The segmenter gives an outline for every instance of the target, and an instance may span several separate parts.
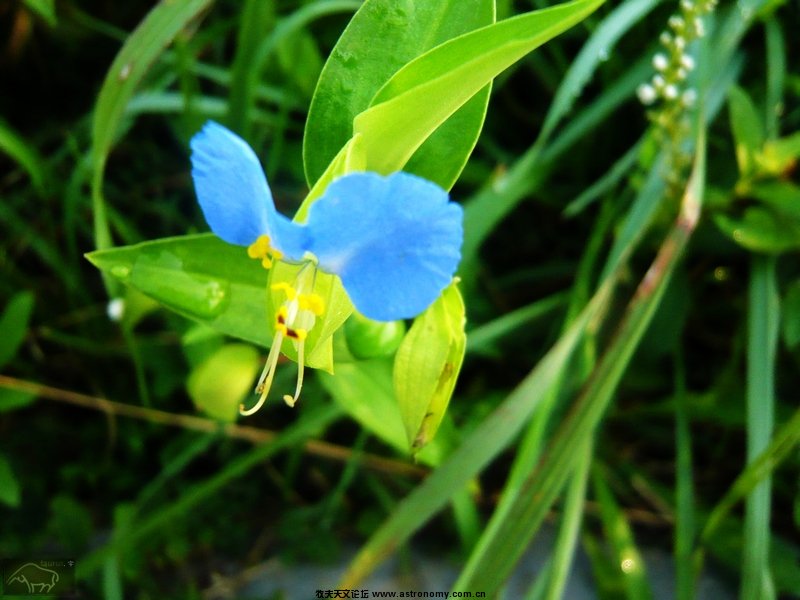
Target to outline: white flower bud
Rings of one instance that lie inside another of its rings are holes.
[[[664,88],[663,93],[664,97],[669,100],[675,100],[678,96],[678,90],[676,86],[671,83]]]
[[[655,89],[658,90],[664,87],[666,83],[664,78],[660,75],[655,75],[652,80],[652,84]]]
[[[676,49],[680,52],[681,52],[685,49],[686,43],[685,39],[681,36],[676,36],[674,39],[674,45]]]
[[[657,71],[664,71],[667,69],[669,62],[666,56],[662,53],[658,53],[652,58],[652,63],[654,67]]]
[[[664,31],[660,35],[659,39],[662,45],[666,46],[670,45],[672,41],[672,37],[668,32]]]
[[[696,17],[693,23],[695,32],[698,37],[703,37],[705,34],[705,29],[703,21],[698,17]]]
[[[656,100],[657,96],[656,90],[651,85],[647,84],[640,84],[637,89],[637,95],[641,103],[645,105],[650,105]]]
[[[682,54],[680,60],[682,66],[688,71],[693,70],[695,66],[695,62],[692,56],[686,54]]]
[[[678,32],[679,32],[683,29],[685,25],[685,21],[680,16],[674,15],[669,18],[668,23],[669,26]]]

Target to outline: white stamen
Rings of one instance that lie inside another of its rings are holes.
[[[240,415],[244,416],[248,416],[258,411],[265,402],[271,387],[280,353],[280,350],[283,339],[283,333],[278,331],[275,335],[267,360],[257,385],[255,389],[255,393],[260,393],[260,397],[256,404],[249,409],[245,409],[244,404],[241,404],[239,408]]]
[[[298,356],[297,360],[298,368],[298,375],[295,393],[294,396],[284,395],[283,398],[285,402],[288,406],[293,407],[299,398],[303,383],[304,369],[304,343],[302,340],[298,345]]]

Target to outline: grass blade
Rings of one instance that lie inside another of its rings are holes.
[[[396,507],[393,513],[373,535],[351,563],[342,578],[341,587],[356,587],[376,566],[434,515],[493,459],[512,442],[532,413],[547,395],[549,389],[560,377],[561,373],[588,326],[607,303],[613,290],[613,280],[603,286],[562,337],[508,398],[465,439],[461,446],[454,451],[442,465]]]
[[[779,318],[780,311],[776,279],[776,257],[753,255],[749,291],[749,306],[747,364],[747,460],[751,464],[768,446],[773,432],[775,403],[774,388],[775,357],[777,349]],[[768,600],[776,597],[769,567],[771,480],[768,474],[750,493],[746,503],[740,596],[744,600]]]
[[[591,436],[612,398],[617,385],[658,306],[675,267],[699,218],[705,174],[704,138],[700,138],[694,169],[685,193],[679,217],[630,303],[626,315],[583,392],[555,434],[548,452],[537,469],[526,479],[508,511],[503,512],[502,519],[494,518],[455,585],[454,590],[465,591],[479,586],[490,594],[496,592],[510,573],[557,497],[578,459],[574,451],[575,442]]]

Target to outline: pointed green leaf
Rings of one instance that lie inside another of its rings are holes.
[[[398,351],[395,359],[394,376],[394,386],[408,441],[412,451],[416,452],[432,440],[445,414],[466,350],[465,313],[463,301],[454,282],[442,294],[423,314],[416,318]]]
[[[791,219],[783,218],[777,213],[761,206],[747,208],[741,217],[736,217],[723,214],[714,214],[714,221],[721,230],[738,244],[749,250],[766,253],[779,253],[791,250],[800,249],[800,219]]]
[[[322,373],[319,379],[338,405],[363,427],[400,452],[406,452],[408,448],[405,431],[393,390],[392,375],[392,360],[388,358],[377,358],[353,362],[343,361],[337,362],[336,375]],[[439,464],[445,455],[448,443],[447,436],[441,436],[424,448],[416,457],[421,463],[432,465]]]
[[[271,343],[270,326],[267,310],[267,286],[268,272],[256,261],[249,259],[244,249],[224,242],[211,233],[171,238],[90,253],[86,257],[104,272],[125,284],[131,286],[176,312],[231,336],[265,346]],[[331,331],[323,322],[316,340],[308,340],[306,364],[315,368],[332,369],[331,355],[323,352],[321,356],[315,354],[315,343],[325,341],[319,333]],[[327,311],[326,316],[330,314],[344,321],[338,313]]]
[[[729,93],[729,105],[731,129],[734,138],[737,161],[741,177],[750,177],[756,173],[756,157],[760,153],[765,140],[765,136],[761,122],[761,118],[749,95],[741,88],[734,86]]]
[[[354,133],[363,135],[369,169],[384,174],[401,169],[427,138],[458,109],[503,71],[531,51],[582,20],[602,4],[603,0],[576,0],[561,5],[517,16],[458,37],[436,47],[405,66],[384,85],[373,100],[371,108],[359,114],[354,121]]]
[[[370,106],[377,91],[406,63],[439,44],[464,33],[494,22],[494,2],[490,0],[463,1],[457,0],[367,0],[355,15],[337,43],[321,74],[309,112],[304,141],[304,163],[309,184],[318,180],[339,150],[353,134],[353,119]],[[437,182],[447,190],[452,186],[472,150],[483,123],[489,91],[488,86],[478,97],[435,133],[408,168],[412,172]]]

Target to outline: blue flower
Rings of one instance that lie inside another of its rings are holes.
[[[286,303],[277,311],[275,327],[276,337],[257,391],[266,396],[282,340],[289,337],[297,346],[300,372],[297,396],[302,382],[303,340],[324,309],[321,298],[312,292],[315,269],[338,276],[355,308],[368,318],[383,321],[411,318],[423,312],[450,283],[458,265],[463,234],[461,207],[449,201],[448,194],[433,183],[408,173],[398,172],[385,177],[369,172],[347,174],[332,182],[321,197],[312,204],[305,223],[294,222],[277,212],[266,178],[254,152],[242,139],[217,123],[209,122],[192,138],[192,174],[199,203],[211,230],[227,243],[246,246],[251,257],[260,259],[267,269],[277,260],[304,265],[294,285],[278,284],[286,293]]]

